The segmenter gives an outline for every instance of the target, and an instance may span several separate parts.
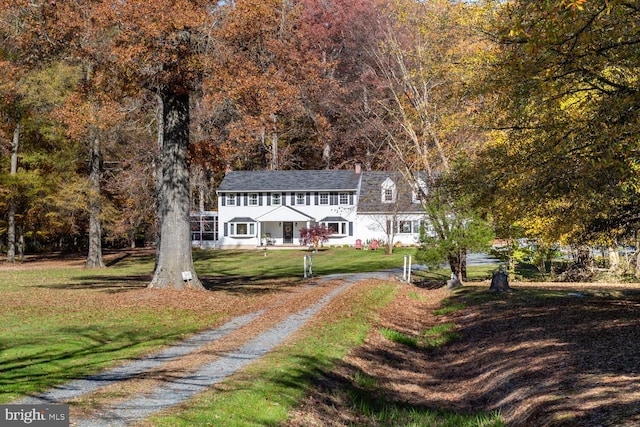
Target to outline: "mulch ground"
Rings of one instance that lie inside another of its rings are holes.
[[[433,312],[448,293],[445,289],[428,290],[404,285],[399,297],[381,315],[378,326],[391,328],[416,337],[433,326],[442,323],[456,323],[459,339],[438,349],[420,350],[386,340],[375,327],[363,345],[355,350],[335,369],[318,380],[306,400],[295,412],[287,426],[375,426],[380,425],[356,412],[345,390],[355,385],[355,376],[365,374],[378,380],[373,394],[388,401],[409,403],[419,408],[436,408],[460,412],[499,411],[508,426],[638,426],[640,421],[640,289],[636,286],[578,284],[528,283],[515,285],[515,293],[498,295],[482,305],[471,305],[446,315],[435,316]],[[525,287],[540,287],[560,290],[564,297],[532,301],[527,299]],[[489,289],[487,283],[481,285],[480,290]]]

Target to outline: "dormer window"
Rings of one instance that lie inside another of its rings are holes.
[[[388,177],[381,185],[381,197],[382,203],[394,203],[396,200],[396,196],[397,192],[395,183]]]

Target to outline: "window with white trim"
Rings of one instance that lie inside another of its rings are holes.
[[[249,192],[247,202],[248,200],[248,206],[258,206],[258,194],[256,193],[250,193]]]
[[[227,194],[226,197],[226,205],[229,206],[235,206],[236,204],[236,194]]]
[[[400,220],[398,226],[399,224],[398,229],[399,233],[411,234],[412,230],[412,221],[410,221]]]
[[[229,223],[229,235],[231,236],[244,237],[248,237],[255,236],[255,223],[251,222],[252,223],[237,223],[231,222],[233,223]]]
[[[282,197],[281,193],[272,193],[271,198],[271,204],[274,205],[281,205]]]
[[[329,193],[320,193],[319,196],[319,204],[322,205],[328,205],[329,203]]]
[[[332,232],[332,236],[344,236],[348,235],[348,222],[321,222],[321,225],[323,225]]]
[[[396,186],[394,182],[388,177],[381,185],[381,199],[383,203],[394,203],[396,200]]]
[[[296,193],[296,197],[295,201],[296,205],[305,205],[306,203],[306,197],[305,193]]]
[[[339,192],[339,204],[342,205],[348,205],[349,203],[349,194],[345,192],[341,192],[340,194]]]

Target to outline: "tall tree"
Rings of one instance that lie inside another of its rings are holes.
[[[370,119],[380,89],[373,72],[375,62],[374,55],[394,15],[391,9],[393,2],[385,0],[353,0],[348,2],[337,0],[304,0],[300,20],[300,29],[309,46],[322,61],[324,77],[333,83],[332,90],[323,90],[323,108],[330,126],[323,142],[323,163],[326,168],[343,168],[349,164],[360,162],[367,171],[386,165],[386,145]]]
[[[499,96],[502,114],[494,114],[493,127],[498,129],[471,173],[486,172],[484,185],[477,189],[483,203],[492,205],[495,213],[504,217],[507,223],[517,220],[530,234],[551,242],[579,243],[599,241],[615,242],[619,237],[635,235],[640,217],[637,207],[640,200],[638,166],[640,123],[636,114],[640,104],[640,85],[636,75],[640,64],[640,10],[634,2],[613,0],[605,2],[587,0],[542,2],[522,1],[494,2],[487,34],[491,34],[499,53],[485,80],[489,91]]]
[[[449,261],[452,272],[460,279],[465,279],[466,241],[457,238],[465,231],[463,225],[472,221],[473,216],[468,216],[469,210],[457,197],[442,186],[446,175],[451,172],[451,163],[455,157],[472,152],[483,135],[471,126],[478,102],[469,88],[469,82],[473,77],[472,65],[483,46],[481,41],[471,30],[467,21],[467,14],[472,7],[463,2],[450,2],[446,0],[437,0],[424,3],[409,1],[395,3],[393,20],[379,46],[372,47],[372,62],[371,93],[377,96],[366,111],[362,111],[362,117],[378,128],[388,148],[389,166],[400,170],[422,195],[421,200],[435,236],[448,250],[444,257]],[[418,171],[425,173],[426,188],[418,183],[416,175]]]
[[[26,0],[11,1],[1,0],[2,29],[15,43],[21,54],[28,58],[50,58],[66,51],[65,58],[87,59],[95,71],[102,71],[108,80],[131,90],[142,87],[156,93],[161,103],[163,122],[161,193],[161,239],[157,266],[150,287],[201,288],[201,284],[194,270],[191,249],[189,225],[189,181],[187,151],[189,145],[190,105],[191,96],[197,89],[208,59],[207,52],[213,12],[216,6],[209,1],[167,0],[153,1],[139,0],[129,1],[109,0],[66,2],[33,2]]]
[[[142,0],[123,2],[115,0],[104,0],[95,8],[93,17],[96,25],[114,35],[107,42],[112,66],[120,80],[149,90],[156,94],[161,105],[162,121],[160,212],[160,239],[157,264],[150,287],[163,288],[203,288],[193,266],[189,220],[189,173],[187,153],[190,141],[190,103],[192,96],[198,89],[208,60],[209,34],[212,23],[212,3],[207,1],[165,0],[151,2]]]
[[[4,134],[6,138],[10,136],[11,140],[10,149],[10,176],[15,177],[18,171],[18,160],[20,141],[20,123],[21,115],[19,103],[19,98],[16,87],[18,75],[16,66],[9,61],[4,60],[0,64],[0,73],[2,73],[2,82],[0,85],[0,91],[3,101],[0,109],[5,120],[2,120],[9,126],[3,126]],[[14,197],[9,196],[7,210],[7,262],[14,263],[16,259],[16,201]],[[13,132],[7,132],[5,131],[13,126]]]
[[[87,204],[88,216],[88,251],[85,268],[101,268],[105,267],[102,256],[103,225],[102,224],[104,195],[102,189],[104,178],[103,164],[105,151],[116,141],[109,142],[108,133],[125,119],[117,100],[121,94],[118,90],[101,87],[101,81],[100,70],[96,71],[93,66],[84,65],[78,68],[80,75],[79,82],[73,94],[65,104],[54,111],[54,116],[65,125],[67,134],[71,139],[84,142],[83,146],[88,158],[87,166],[82,169],[88,177],[88,183],[85,196]]]
[[[202,122],[212,141],[224,146],[221,150],[229,154],[231,167],[254,169],[284,169],[315,168],[321,161],[323,140],[328,128],[322,101],[330,83],[323,75],[324,67],[320,57],[311,49],[300,28],[301,2],[286,0],[244,0],[227,3],[221,10],[219,27],[215,27],[216,59],[212,73],[205,81],[205,97],[203,104],[209,114],[203,118]]]
[[[82,62],[86,77],[80,83],[79,89],[85,93],[90,86],[93,67],[92,61],[85,55],[86,44],[91,38],[88,32],[92,27],[85,25],[91,9],[86,2],[66,3],[58,5],[54,2],[41,4],[14,2],[6,11],[3,30],[14,50],[13,55],[23,63],[36,68],[47,69],[47,61],[68,61],[72,67]],[[100,172],[101,158],[100,142],[96,124],[88,136],[89,170],[91,188],[87,195],[89,202],[89,249],[86,267],[103,267],[101,247],[100,205]],[[60,55],[65,50],[70,56]],[[10,29],[13,23],[17,31]],[[39,55],[39,61],[33,57]],[[51,100],[51,104],[60,106]],[[45,87],[49,82],[43,81]]]

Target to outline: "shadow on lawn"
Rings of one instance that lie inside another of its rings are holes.
[[[453,298],[454,303],[467,304],[466,308],[438,318],[458,325],[457,332],[462,338],[439,349],[424,351],[396,344],[380,347],[363,346],[353,356],[368,361],[373,366],[385,366],[385,375],[376,379],[382,384],[392,385],[395,390],[422,390],[418,393],[406,392],[394,396],[395,391],[385,390],[385,396],[429,407],[458,411],[500,411],[509,426],[565,426],[638,425],[640,413],[640,297],[635,293],[619,293],[617,297],[600,296],[596,293],[565,290],[552,292],[522,290],[506,294],[490,294],[484,289],[478,288],[464,291]],[[351,365],[348,370],[355,372],[360,367]],[[397,324],[399,329],[407,325]]]
[[[6,395],[29,395],[46,390],[54,385],[81,378],[99,371],[107,365],[113,365],[132,357],[130,349],[139,346],[139,353],[144,353],[151,343],[156,342],[161,343],[180,339],[183,335],[179,332],[164,335],[156,334],[152,335],[141,333],[140,329],[133,326],[128,330],[114,334],[102,329],[88,326],[84,327],[64,328],[59,331],[64,336],[70,335],[76,337],[71,344],[50,345],[40,351],[28,352],[8,358],[4,354],[0,371],[0,393]],[[12,347],[30,348],[43,346],[41,341],[29,341],[16,338],[16,341],[0,343],[0,353]]]
[[[42,288],[55,289],[80,290],[84,289],[91,290],[100,290],[109,293],[118,293],[141,289],[145,288],[151,280],[152,276],[144,274],[138,275],[111,276],[101,275],[89,275],[74,279],[68,279],[63,283],[55,283],[44,285],[38,285],[36,286]]]

